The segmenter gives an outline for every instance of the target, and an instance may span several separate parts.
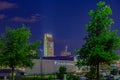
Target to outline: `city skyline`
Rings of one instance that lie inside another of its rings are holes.
[[[5,32],[5,28],[8,26],[10,26],[13,28],[17,28],[24,24],[29,28],[30,28],[32,35],[30,41],[38,40],[42,40],[42,45],[39,47],[43,49],[44,39],[44,35],[45,33],[49,33],[53,35],[54,41],[54,45],[55,55],[60,55],[60,52],[64,50],[64,48],[67,44],[68,48],[68,49],[73,55],[73,51],[75,48],[80,49],[80,47],[84,44],[84,40],[83,39],[86,34],[85,27],[85,25],[89,23],[90,17],[88,14],[88,13],[91,9],[95,10],[97,2],[99,2],[99,0],[89,1],[91,0],[0,0],[0,34]],[[118,29],[118,36],[120,33],[120,13],[119,6],[120,0],[103,0],[107,3],[106,4],[110,5],[113,12],[112,17],[115,23],[112,25],[112,29]]]

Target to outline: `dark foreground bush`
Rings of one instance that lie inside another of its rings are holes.
[[[56,80],[54,79],[56,78],[51,75],[47,76],[49,75],[45,76],[41,76],[43,77],[37,76],[31,75],[33,76],[19,76],[15,77],[15,80]]]
[[[63,79],[64,75],[65,73],[66,75],[66,70],[68,69],[64,66],[60,66],[58,72],[56,74],[58,79]]]
[[[80,80],[80,77],[79,76],[72,73],[68,73],[67,76],[67,80]]]

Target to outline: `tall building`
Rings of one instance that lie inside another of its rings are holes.
[[[54,45],[53,38],[52,34],[47,34],[47,32],[44,36],[44,56],[47,56],[45,57],[50,56],[54,56]]]

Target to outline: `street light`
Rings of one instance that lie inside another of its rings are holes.
[[[40,50],[40,54],[39,52],[40,56],[40,66],[41,78],[42,80],[42,54],[43,50],[41,48]]]

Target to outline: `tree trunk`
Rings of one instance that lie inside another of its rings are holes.
[[[14,67],[12,67],[12,75],[11,80],[14,80]]]
[[[99,62],[97,65],[97,80],[99,80]]]

